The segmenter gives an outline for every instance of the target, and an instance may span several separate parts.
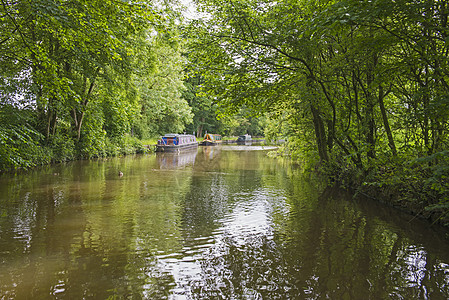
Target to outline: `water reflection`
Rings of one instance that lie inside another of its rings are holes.
[[[173,152],[169,153],[161,152],[156,153],[160,170],[161,169],[173,169],[185,167],[189,165],[193,165],[195,163],[195,159],[198,152],[197,149],[190,149],[180,152]]]
[[[282,298],[305,299],[325,298],[338,299],[419,299],[423,298],[444,299],[449,298],[449,245],[442,232],[431,229],[419,221],[366,200],[354,200],[348,195],[332,190],[320,194],[315,181],[306,178],[291,164],[266,157],[263,151],[235,151],[221,147],[201,147],[198,152],[167,155],[138,156],[88,162],[79,162],[42,168],[13,176],[0,176],[0,299],[92,298],[203,299],[218,298],[271,299]],[[123,177],[117,176],[119,169],[124,173]]]

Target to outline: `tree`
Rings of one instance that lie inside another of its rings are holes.
[[[193,115],[187,101],[182,97],[185,87],[183,83],[184,77],[184,60],[181,54],[182,45],[173,42],[175,37],[169,38],[163,36],[152,39],[151,50],[153,57],[151,64],[152,71],[148,73],[149,65],[144,63],[137,76],[134,77],[138,92],[138,96],[141,104],[140,119],[134,123],[134,127],[139,135],[144,138],[152,137],[171,132],[179,133],[184,131],[187,125],[192,122]]]
[[[100,0],[20,0],[16,1],[2,0],[0,8],[0,15],[2,22],[0,26],[0,80],[2,87],[0,94],[2,107],[10,102],[20,109],[30,105],[31,112],[35,114],[33,128],[44,137],[41,141],[41,146],[57,149],[68,147],[82,156],[94,156],[103,155],[109,142],[122,144],[124,135],[132,134],[142,111],[154,113],[149,110],[141,109],[147,98],[151,100],[153,106],[159,108],[164,105],[166,112],[162,118],[150,118],[150,122],[158,122],[159,132],[166,129],[181,130],[191,117],[189,108],[180,97],[182,89],[182,72],[177,73],[183,63],[176,46],[178,14],[170,4],[150,1]],[[73,152],[63,156],[71,159],[77,154]],[[163,60],[171,62],[170,69],[163,65]],[[147,94],[150,85],[153,89]]]
[[[423,187],[435,202],[434,182],[438,182],[438,197],[449,200],[446,178],[449,172],[446,161],[439,159],[449,143],[448,110],[444,108],[448,103],[448,54],[446,45],[447,35],[448,4],[444,1],[401,1],[379,0],[366,2],[354,0],[316,1],[295,1],[233,0],[229,1],[197,0],[198,5],[209,17],[192,23],[195,59],[198,63],[196,70],[205,78],[204,90],[231,114],[241,107],[250,107],[262,113],[269,112],[286,119],[291,127],[288,145],[301,145],[304,151],[310,151],[311,147],[303,147],[308,143],[314,146],[311,155],[318,154],[321,164],[327,167],[339,181],[342,175],[352,177],[349,181],[359,186],[363,182],[371,182],[370,186],[384,184],[394,171],[399,178],[409,177],[409,170],[404,170],[404,165],[410,164],[417,157],[424,157],[430,170],[422,164],[412,169],[430,179]],[[398,185],[411,182],[404,190],[411,188],[414,179],[409,178],[393,183]],[[310,139],[297,144],[290,141],[304,139]]]
[[[206,132],[213,133],[222,133],[222,127],[221,123],[217,118],[217,109],[210,97],[203,96],[200,91],[202,82],[201,76],[195,76],[194,74],[187,78],[185,82],[186,90],[184,91],[183,96],[188,102],[192,109],[193,117],[193,122],[188,128],[188,132],[195,132],[197,137],[203,137]]]

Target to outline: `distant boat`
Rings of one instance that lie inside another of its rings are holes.
[[[186,149],[192,149],[198,147],[198,143],[194,135],[178,134],[167,134],[163,136],[158,141],[156,148],[156,152],[174,152]]]
[[[218,134],[211,134],[209,133],[205,135],[204,139],[200,144],[200,145],[205,146],[214,146],[222,143],[222,136]]]
[[[238,144],[247,144],[252,142],[252,138],[251,135],[245,134],[247,135],[242,135],[238,136],[237,141]]]

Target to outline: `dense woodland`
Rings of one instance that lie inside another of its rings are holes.
[[[166,133],[198,132],[202,134],[207,130],[230,134],[251,131],[255,133],[263,133],[257,121],[252,122],[242,112],[231,118],[218,120],[215,113],[216,109],[211,98],[196,95],[201,77],[188,77],[187,38],[181,33],[185,23],[181,13],[184,9],[180,3],[168,2],[108,0],[2,0],[0,7],[0,115],[0,170],[29,167],[50,162],[140,152],[144,150],[142,140],[155,139]]]
[[[411,0],[194,0],[198,13],[196,17],[184,18],[182,4],[174,1],[101,0],[0,0],[0,170],[23,168],[51,162],[122,154],[143,151],[143,141],[168,132],[195,132],[199,137],[207,131],[229,135],[247,133],[266,136],[268,140],[287,139],[279,154],[289,155],[306,170],[318,171],[340,185],[407,209],[416,214],[444,222],[449,216],[449,52],[448,1]]]

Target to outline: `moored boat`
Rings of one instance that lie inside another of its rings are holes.
[[[191,149],[199,146],[194,135],[180,134],[167,134],[163,136],[158,141],[156,148],[156,152],[174,152],[186,149]]]
[[[222,136],[218,134],[211,134],[209,133],[205,135],[204,139],[200,144],[200,145],[205,146],[214,146],[219,144],[222,143]]]
[[[252,143],[252,139],[251,135],[246,134],[244,135],[240,135],[237,139],[237,144],[248,144]]]

